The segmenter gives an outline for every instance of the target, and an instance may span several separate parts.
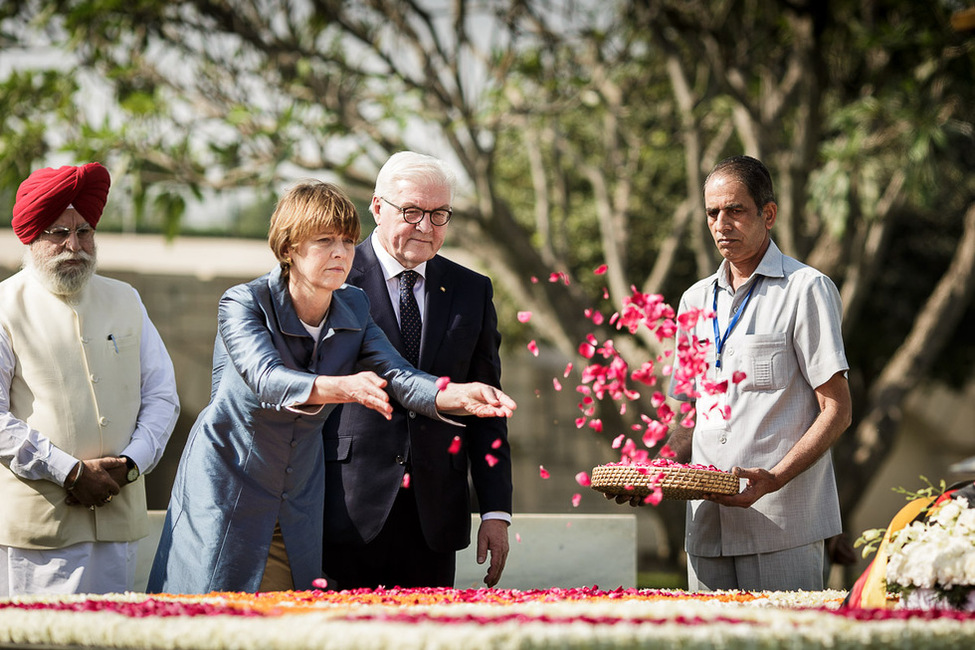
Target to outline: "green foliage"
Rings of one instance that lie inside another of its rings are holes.
[[[448,154],[461,171],[471,229],[463,243],[484,248],[517,279],[566,270],[575,282],[570,308],[549,286],[530,293],[510,287],[514,307],[557,310],[568,341],[581,331],[573,319],[616,273],[615,293],[649,278],[676,232],[675,254],[657,286],[671,301],[715,259],[696,211],[686,224],[678,219],[701,192],[687,177],[748,146],[770,164],[778,187],[794,193],[795,255],[802,258],[827,241],[841,250],[830,273],[841,286],[857,262],[867,226],[881,221],[894,224],[882,266],[850,342],[850,356],[870,384],[905,337],[923,300],[947,264],[960,230],[958,216],[975,194],[973,166],[973,38],[946,30],[944,7],[901,0],[886,2],[781,3],[774,0],[571,3],[416,3],[276,3],[128,0],[61,0],[50,3],[30,2],[8,16],[4,33],[42,32],[79,61],[68,73],[21,72],[1,80],[0,201],[34,165],[56,152],[109,162],[135,228],[179,233],[188,202],[209,192],[253,190],[255,211],[240,210],[228,223],[227,232],[258,232],[269,189],[297,176],[335,174],[355,195],[368,195],[376,168],[388,154],[403,147]],[[81,72],[97,75],[100,110],[91,110],[77,81]],[[936,364],[939,376],[961,379],[964,351]],[[618,260],[608,276],[594,276],[591,270],[610,259]],[[451,21],[459,7],[469,21]],[[528,294],[540,304],[517,305]]]
[[[915,501],[919,499],[936,499],[945,493],[948,487],[943,478],[936,487],[927,477],[921,475],[920,480],[927,485],[914,491],[909,490],[901,486],[893,487],[892,491],[905,496],[908,502]],[[863,546],[862,557],[866,558],[877,551],[886,533],[886,529],[866,529],[854,543],[854,549]],[[924,509],[922,513],[928,510]]]
[[[0,202],[3,206],[3,215],[9,215],[12,208],[15,189],[34,167],[35,161],[43,160],[58,149],[58,135],[65,124],[73,124],[77,118],[77,111],[72,99],[78,88],[75,79],[52,70],[41,71],[14,71],[6,79],[0,80],[0,114],[3,118],[0,138]]]
[[[908,502],[926,498],[937,498],[944,494],[948,486],[943,478],[936,487],[927,477],[921,475],[919,478],[926,486],[913,491],[909,490],[900,486],[891,489],[896,493],[904,495]]]

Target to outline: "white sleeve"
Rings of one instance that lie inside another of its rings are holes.
[[[16,362],[10,343],[9,337],[5,329],[0,328],[0,462],[17,476],[29,480],[45,479],[62,485],[79,460],[57,447],[44,435],[10,413],[9,394]]]
[[[141,404],[135,428],[130,441],[122,454],[131,458],[143,474],[151,471],[158,463],[176,423],[180,411],[173,363],[160,336],[139,299],[143,317],[143,323],[140,352],[141,368]]]

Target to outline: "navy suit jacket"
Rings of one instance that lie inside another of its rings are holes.
[[[474,487],[480,512],[512,510],[511,467],[506,418],[453,417],[467,426],[459,427],[409,411],[391,398],[394,409],[391,422],[361,405],[347,404],[336,409],[324,425],[326,472],[324,530],[326,543],[365,543],[374,539],[383,526],[403,481],[404,471],[411,471],[410,488],[415,492],[421,527],[429,547],[441,553],[462,549],[470,544],[471,501],[468,474]],[[419,368],[431,374],[458,382],[480,381],[500,388],[499,335],[490,279],[438,255],[426,263],[425,301]],[[380,265],[369,239],[357,246],[354,263],[347,282],[363,289],[370,298],[372,317],[402,354],[403,350],[399,328]],[[461,437],[460,451],[452,454],[450,448],[455,435]],[[498,460],[492,467],[486,458],[489,454]]]

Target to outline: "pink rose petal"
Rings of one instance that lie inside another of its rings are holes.
[[[529,322],[532,317],[532,311],[518,311],[517,315],[518,322],[525,323]]]
[[[572,502],[573,507],[578,507],[581,501],[581,494],[577,493],[576,493],[574,494],[573,494],[571,502]]]
[[[411,477],[409,473],[405,471],[402,481],[402,487],[407,490],[410,486],[411,481]]]
[[[491,445],[492,449],[499,449],[502,445],[502,439],[498,438],[493,441]]]
[[[591,486],[591,479],[589,475],[585,472],[580,472],[576,474],[575,479],[578,484],[583,487],[587,487]]]
[[[491,454],[486,454],[485,459],[489,467],[493,467],[499,462],[497,458]]]
[[[539,474],[542,479],[549,479],[550,475],[549,471],[544,468],[545,467],[540,465],[539,468]]]
[[[537,357],[539,353],[539,349],[537,344],[535,340],[531,340],[527,346],[528,350],[533,354],[533,356]]]
[[[606,264],[602,264],[592,272],[596,275],[601,275],[606,273],[607,271],[607,266]]]
[[[460,452],[461,446],[461,439],[459,436],[455,436],[452,441],[448,449],[448,453],[452,454],[456,454]]]
[[[450,382],[450,378],[446,376],[440,376],[436,381],[436,385],[437,389],[441,391],[445,390],[447,386]]]

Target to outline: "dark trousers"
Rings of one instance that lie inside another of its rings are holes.
[[[374,540],[366,544],[333,544],[326,541],[323,551],[323,569],[328,578],[330,588],[339,589],[376,588],[380,586],[409,588],[420,587],[454,587],[456,552],[437,552],[428,547],[421,529],[413,490],[401,488],[383,528]]]

